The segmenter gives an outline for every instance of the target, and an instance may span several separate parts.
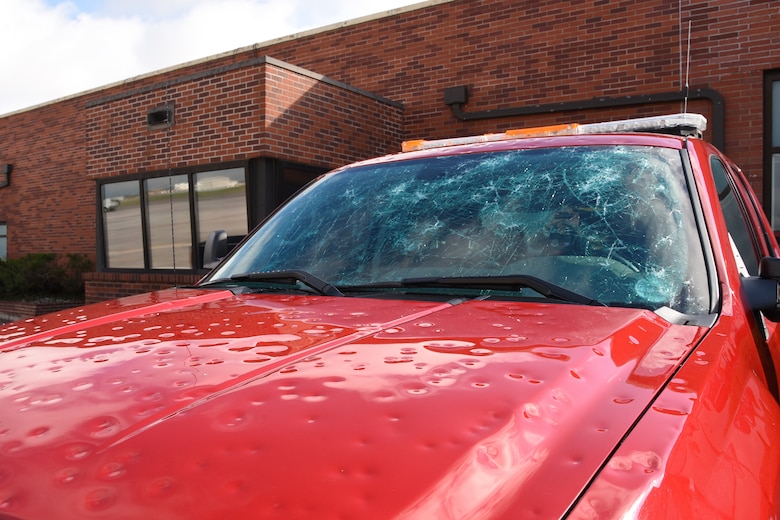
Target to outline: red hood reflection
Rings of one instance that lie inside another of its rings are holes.
[[[234,296],[228,292],[173,290],[82,308],[0,329],[0,410],[0,512],[19,518],[174,518],[499,518],[554,517],[562,515],[703,332],[699,328],[673,326],[650,312],[626,309],[482,301],[454,305],[430,302],[291,296]]]

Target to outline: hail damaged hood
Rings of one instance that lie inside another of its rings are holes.
[[[271,295],[237,296],[224,291],[170,290],[69,311],[0,328],[0,512],[19,519],[134,518],[548,518],[561,516],[703,332],[700,328],[675,326],[646,311],[563,305],[476,301],[454,305],[432,302]]]

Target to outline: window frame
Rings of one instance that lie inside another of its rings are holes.
[[[777,177],[778,192],[780,192],[780,171],[773,173],[773,156],[780,156],[780,142],[773,147],[773,135],[776,131],[780,141],[780,127],[774,128],[773,111],[780,113],[780,106],[775,106],[773,92],[775,84],[780,85],[780,69],[774,69],[764,72],[763,102],[764,100],[763,143],[763,208],[775,236],[780,238],[780,222],[775,222],[774,205],[780,205],[780,193],[775,194],[775,177]]]
[[[247,220],[247,230],[251,229],[249,205],[250,193],[250,185],[249,160],[172,169],[170,170],[143,172],[101,179],[97,181],[96,191],[97,225],[97,271],[111,272],[176,273],[186,272],[191,273],[202,272],[202,256],[197,239],[197,211],[196,194],[194,188],[194,177],[200,173],[236,168],[243,168],[246,188]],[[193,247],[191,257],[187,262],[183,262],[184,267],[166,268],[152,268],[151,245],[149,231],[148,200],[146,190],[146,180],[185,175],[189,186],[187,197],[189,206],[190,240]],[[102,194],[104,186],[127,181],[137,182],[139,187],[140,221],[143,250],[143,267],[132,268],[126,267],[108,267],[108,254],[104,223]]]

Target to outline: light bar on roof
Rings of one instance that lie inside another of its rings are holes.
[[[699,114],[681,113],[677,114],[622,120],[618,121],[587,124],[580,124],[578,133],[586,134],[609,133],[638,132],[663,133],[670,133],[676,130],[681,135],[690,135],[695,134],[700,136],[706,129],[707,122],[705,117]]]
[[[418,140],[406,141],[401,145],[404,152],[468,144],[532,137],[541,137],[557,135],[575,135],[640,132],[672,134],[687,136],[693,135],[700,137],[706,129],[707,122],[705,117],[699,114],[680,113],[676,114],[597,123],[581,124],[576,123],[523,129],[511,130],[501,133],[487,134],[475,136],[434,140]]]

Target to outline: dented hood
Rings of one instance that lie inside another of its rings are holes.
[[[132,297],[14,324],[0,329],[0,517],[24,519],[129,518],[319,518],[551,518],[563,515],[704,331],[697,327],[673,326],[649,311],[500,301],[436,302],[278,295],[234,295],[230,292],[180,289]]]

